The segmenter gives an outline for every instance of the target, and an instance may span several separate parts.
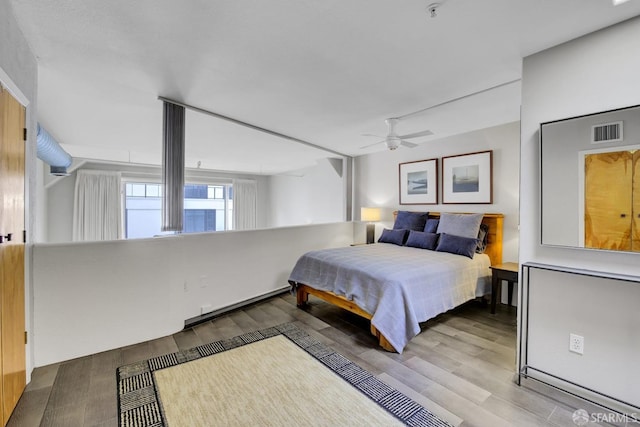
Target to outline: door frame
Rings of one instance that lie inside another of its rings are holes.
[[[2,84],[4,88],[8,90],[15,99],[27,109],[27,116],[25,122],[29,123],[28,122],[28,107],[30,103],[28,99],[20,89],[14,84],[12,80],[0,66],[0,84]]]

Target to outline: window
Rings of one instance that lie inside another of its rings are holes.
[[[223,186],[208,186],[208,192],[207,197],[210,199],[224,199],[225,197],[225,187]]]
[[[227,230],[232,229],[232,199],[233,193],[231,184],[186,184],[184,190],[184,208],[183,233]],[[174,233],[161,231],[161,220],[162,186],[156,183],[125,182],[124,222],[125,238],[141,238]]]

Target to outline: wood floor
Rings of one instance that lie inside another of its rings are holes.
[[[471,302],[422,325],[423,332],[413,339],[401,355],[387,352],[377,348],[366,321],[312,297],[306,310],[297,309],[293,296],[283,294],[167,337],[36,369],[8,425],[13,426],[117,426],[116,368],[122,365],[286,322],[292,322],[438,415],[456,426],[575,426],[571,417],[576,408],[592,409],[584,404],[531,383],[521,388],[514,383],[516,337],[516,308],[500,307],[495,315],[489,314],[489,308],[477,302]]]

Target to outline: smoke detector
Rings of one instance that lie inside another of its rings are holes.
[[[442,4],[443,3],[435,2],[437,3],[433,3],[428,6],[427,7],[427,12],[429,12],[431,18],[436,18],[437,16],[437,11]]]

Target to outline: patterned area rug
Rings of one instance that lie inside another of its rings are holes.
[[[257,351],[265,351],[257,347],[263,343],[268,344],[269,338],[278,337],[286,337],[285,343],[292,343],[307,353],[302,356],[320,364],[341,378],[339,385],[347,388],[367,405],[372,403],[376,410],[383,410],[382,414],[402,424],[413,426],[431,426],[444,427],[451,426],[412,400],[384,383],[368,372],[310,336],[292,324],[284,324],[220,341],[124,366],[117,369],[118,391],[119,425],[123,427],[168,426],[167,415],[171,414],[174,402],[161,400],[166,394],[162,389],[167,386],[160,380],[170,368],[192,362],[189,367],[194,367],[199,363],[212,361],[215,355],[232,357],[241,351],[254,343]],[[207,418],[206,425],[228,425],[230,420],[223,415],[213,419]],[[291,421],[291,426],[301,423],[295,417],[296,413],[285,413],[284,418]],[[193,424],[193,419],[189,422],[182,416],[179,422],[175,422],[176,418],[171,419],[171,426]],[[361,404],[356,406],[365,413],[358,416],[367,418],[369,412],[374,418],[374,411],[366,409],[366,405]],[[290,409],[290,404],[272,405],[268,407],[269,412],[277,411],[279,406],[284,410]],[[299,378],[305,383],[318,369],[305,371],[306,378]],[[203,379],[208,383],[216,383],[216,373]],[[242,411],[234,410],[235,413],[251,411],[252,407],[244,405]],[[186,390],[177,390],[176,397],[182,393],[188,396],[190,392]],[[212,399],[208,401],[228,406],[225,402]],[[301,400],[297,393],[293,398]],[[174,387],[181,388],[179,381]],[[319,425],[328,423],[318,420]],[[198,411],[189,410],[188,415]],[[254,383],[250,387],[259,388]],[[321,392],[319,389],[314,398]],[[190,403],[194,400],[187,397]],[[178,381],[183,377],[179,374]],[[355,416],[351,421],[356,422]],[[264,418],[266,414],[259,414]],[[377,422],[381,421],[378,415]]]

